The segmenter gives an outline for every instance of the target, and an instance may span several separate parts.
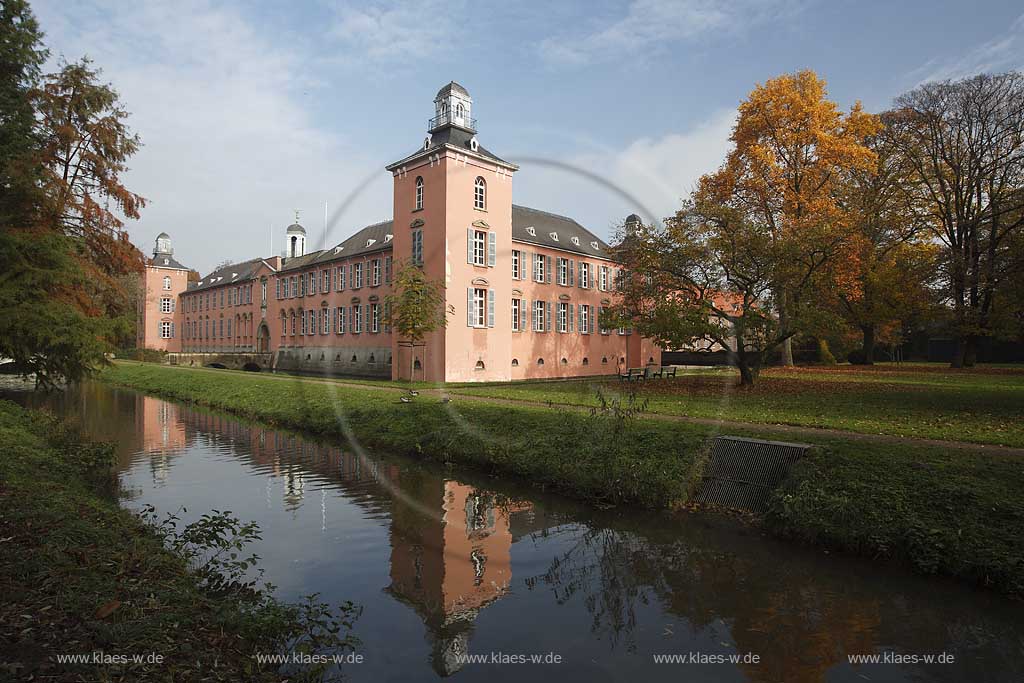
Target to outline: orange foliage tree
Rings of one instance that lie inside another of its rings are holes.
[[[793,322],[794,310],[809,281],[815,278],[820,286],[838,287],[856,293],[858,267],[856,232],[850,231],[850,213],[840,200],[839,183],[854,170],[872,170],[877,159],[864,141],[879,130],[879,118],[863,111],[858,102],[845,115],[827,96],[826,83],[810,69],[793,74],[786,74],[758,86],[741,105],[731,140],[735,144],[721,170],[702,179],[698,193],[698,204],[714,204],[731,209],[791,254],[791,263],[778,263],[774,277],[772,306],[783,330],[795,333]],[[792,365],[791,334],[782,343],[783,364]]]

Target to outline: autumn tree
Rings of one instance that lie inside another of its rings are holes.
[[[927,221],[919,211],[925,199],[906,158],[883,129],[867,138],[866,144],[877,155],[873,168],[853,167],[840,184],[839,197],[849,213],[849,224],[855,239],[853,247],[858,265],[855,288],[838,288],[825,292],[825,300],[834,304],[839,315],[861,335],[863,363],[873,364],[876,341],[898,341],[901,321],[923,313],[932,302],[931,288],[934,284],[936,249],[927,239]],[[883,126],[887,126],[894,116],[887,112],[880,117]]]
[[[129,156],[138,149],[138,140],[124,126],[125,113],[111,87],[100,84],[88,61],[63,65],[58,73],[40,78],[40,67],[46,57],[37,23],[26,2],[19,0],[0,2],[0,211],[0,326],[0,356],[11,358],[20,372],[46,386],[83,377],[102,360],[111,343],[126,336],[134,325],[134,302],[123,285],[142,269],[141,255],[128,241],[118,216],[136,218],[143,201],[119,182]]]
[[[777,77],[757,87],[741,105],[731,139],[734,144],[721,170],[702,179],[698,206],[718,205],[729,209],[730,223],[758,229],[779,253],[788,251],[791,262],[776,262],[773,277],[772,308],[784,333],[781,344],[783,364],[792,365],[791,339],[797,330],[793,318],[794,299],[811,279],[831,275],[829,286],[854,290],[857,267],[855,240],[851,237],[849,211],[841,204],[838,184],[854,170],[871,170],[875,163],[875,153],[865,145],[865,139],[879,130],[878,118],[863,111],[858,102],[845,115],[827,98],[826,83],[811,70]]]
[[[908,159],[915,178],[927,195],[923,216],[943,248],[941,262],[954,317],[957,346],[952,367],[971,367],[976,361],[979,340],[992,334],[1001,289],[1014,277],[1011,247],[1024,225],[1024,75],[1013,73],[975,76],[969,79],[926,84],[896,99],[897,115],[889,128],[893,142]]]
[[[386,320],[402,344],[411,348],[424,345],[426,335],[447,326],[447,312],[443,282],[429,279],[421,268],[410,260],[397,263],[392,282],[392,292],[385,296]],[[410,354],[410,381],[413,377],[414,354]]]

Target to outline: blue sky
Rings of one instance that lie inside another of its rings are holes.
[[[157,232],[171,233],[179,260],[204,272],[223,259],[240,260],[279,251],[284,230],[298,208],[314,243],[335,244],[361,226],[391,217],[391,178],[382,168],[421,145],[437,88],[454,78],[471,92],[481,143],[504,158],[523,161],[514,181],[515,202],[572,216],[603,237],[629,212],[658,218],[672,213],[700,175],[716,168],[726,153],[735,107],[759,81],[807,67],[828,80],[831,96],[845,108],[859,98],[871,112],[885,109],[895,96],[927,80],[1024,67],[1024,8],[1017,2],[873,2],[638,0],[631,2],[546,3],[325,1],[300,3],[121,0],[36,0],[34,6],[55,57],[90,55],[121,94],[145,147],[132,161],[127,184],[152,201],[139,220],[128,225],[132,239],[148,253]],[[630,196],[630,201],[560,164],[598,175]],[[333,217],[324,236],[324,203]]]

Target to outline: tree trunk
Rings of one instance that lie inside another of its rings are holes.
[[[864,365],[873,365],[873,359],[875,348],[875,325],[863,325],[861,329],[863,334],[863,342],[862,349],[864,356]]]
[[[975,366],[977,359],[977,354],[979,342],[979,337],[975,335],[968,335],[965,340],[962,367],[971,368]]]
[[[965,337],[961,335],[957,337],[956,343],[954,350],[953,356],[951,360],[950,367],[955,369],[962,368],[964,364],[964,355],[966,347]]]
[[[753,368],[745,361],[740,361],[737,363],[740,373],[741,380],[740,385],[743,386],[753,386],[757,375]]]
[[[781,292],[777,296],[778,314],[780,333],[785,334],[789,332],[788,298],[785,292]],[[781,345],[781,363],[783,366],[790,367],[794,366],[792,347],[792,337],[788,335]]]

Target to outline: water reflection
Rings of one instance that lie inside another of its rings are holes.
[[[595,510],[512,484],[463,472],[454,478],[447,471],[402,458],[360,456],[350,450],[206,411],[88,384],[79,391],[46,400],[52,409],[76,417],[93,435],[118,439],[122,480],[136,500],[171,512],[184,505],[197,514],[211,508],[228,509],[263,526],[265,539],[258,549],[270,578],[288,599],[317,591],[333,602],[351,598],[366,608],[358,628],[368,663],[349,675],[354,680],[421,680],[451,676],[459,680],[530,680],[891,681],[1008,681],[1024,679],[1024,629],[1019,611],[998,596],[773,541],[753,531],[710,518]],[[566,661],[558,667],[465,664],[465,653],[558,651]],[[890,652],[916,654],[951,652],[957,661],[944,665],[850,665],[848,655]],[[657,665],[652,654],[692,652],[708,655],[758,654],[759,664]]]

